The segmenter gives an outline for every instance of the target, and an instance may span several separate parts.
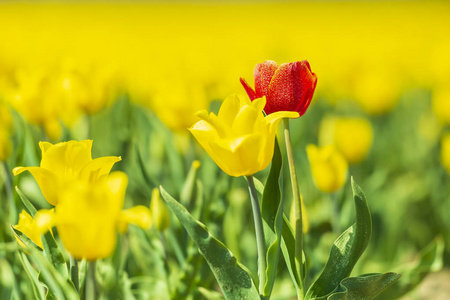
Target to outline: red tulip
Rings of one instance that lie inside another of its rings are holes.
[[[264,110],[267,115],[279,111],[297,111],[301,117],[305,113],[311,101],[317,82],[317,78],[316,74],[312,72],[309,64],[306,60],[289,63],[284,63],[279,66],[273,61],[268,60],[258,65],[254,68],[255,89],[254,91],[242,77],[240,81],[252,101],[257,98],[266,97],[266,104]]]

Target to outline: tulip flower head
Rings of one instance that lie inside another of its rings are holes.
[[[63,190],[61,200],[53,211],[41,210],[36,215],[36,221],[41,227],[56,226],[65,248],[77,259],[96,260],[110,256],[115,247],[117,239],[117,232],[123,232],[129,222],[148,229],[151,225],[149,209],[139,205],[131,210],[135,213],[130,213],[130,209],[122,210],[128,179],[126,174],[122,172],[112,172],[111,174],[95,183],[79,180],[75,180]]]
[[[441,160],[442,164],[450,175],[450,133],[446,133],[443,137],[441,143]]]
[[[297,111],[300,117],[305,113],[312,99],[317,82],[317,78],[316,74],[312,72],[309,64],[306,60],[289,63],[284,63],[279,66],[273,61],[268,60],[257,65],[254,70],[255,89],[253,90],[247,82],[241,77],[240,81],[252,101],[257,98],[266,96],[267,102],[264,109],[265,113],[269,114],[280,111]]]
[[[332,193],[340,189],[345,183],[347,178],[348,164],[347,162],[340,152],[332,145],[328,145],[320,148],[315,145],[309,144],[306,149],[314,181],[318,189],[324,192]]]
[[[352,117],[351,118],[337,117],[330,116],[323,119],[320,126],[319,136],[320,144],[323,145],[334,145],[350,164],[355,164],[361,162],[367,155],[371,147],[373,140],[373,131],[371,123],[367,119]]]
[[[72,141],[59,143],[54,145],[48,142],[40,142],[39,146],[42,152],[42,157],[40,167],[17,167],[13,169],[14,176],[28,170],[33,176],[37,182],[45,198],[50,204],[54,205],[58,204],[58,200],[61,192],[66,184],[77,179],[82,179],[86,181],[95,182],[109,174],[111,169],[115,163],[121,160],[120,157],[111,156],[92,159],[91,154],[92,144],[92,140],[85,140],[80,142]]]
[[[222,170],[231,176],[239,177],[251,175],[266,168],[269,164],[273,155],[275,136],[278,123],[283,118],[295,118],[300,115],[296,112],[277,112],[267,116],[263,115],[262,111],[266,103],[265,97],[256,99],[252,102],[246,98],[233,95],[224,100],[217,116],[213,113],[209,114],[206,110],[201,111],[197,114],[201,119],[189,129],[200,144]]]
[[[43,245],[41,239],[41,232],[34,218],[24,210],[23,209],[19,216],[19,220],[18,224],[13,227],[17,230],[18,230],[24,234],[38,246],[42,249],[43,249]],[[17,239],[20,245],[24,247],[27,247],[18,239]]]

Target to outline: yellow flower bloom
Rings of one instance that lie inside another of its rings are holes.
[[[448,133],[444,135],[441,142],[441,161],[443,166],[444,166],[448,173],[450,173],[450,133]]]
[[[17,167],[13,169],[14,176],[29,170],[37,182],[45,198],[50,204],[57,205],[60,197],[60,192],[65,189],[65,185],[70,182],[77,179],[81,179],[86,181],[95,182],[108,174],[115,163],[122,159],[119,157],[111,156],[92,159],[91,156],[92,140],[85,140],[80,142],[72,141],[59,143],[54,145],[48,142],[40,142],[39,145],[42,152],[42,157],[40,167]]]
[[[320,145],[326,145],[333,144],[337,148],[350,164],[360,163],[367,155],[371,147],[373,139],[373,130],[370,122],[363,118],[355,118],[326,117],[322,120],[319,135]]]
[[[445,88],[441,88],[434,91],[432,99],[432,108],[439,121],[443,124],[448,125],[450,125],[450,88],[446,87]]]
[[[161,200],[160,193],[158,188],[154,188],[152,192],[152,196],[150,205],[150,209],[152,216],[153,222],[155,226],[159,231],[163,231],[169,227],[170,225],[170,216],[168,210],[165,205],[163,201]]]
[[[296,112],[276,112],[264,117],[262,112],[264,108],[266,101],[264,97],[251,101],[247,98],[244,98],[233,95],[224,100],[217,116],[213,113],[209,114],[204,110],[199,112],[198,116],[202,119],[196,123],[189,129],[200,144],[222,170],[228,174],[235,177],[251,175],[266,168],[269,164],[273,155],[274,141],[278,123],[283,118],[296,118],[300,115]]]
[[[84,181],[74,181],[63,190],[61,200],[53,211],[39,211],[36,216],[36,220],[41,228],[53,224],[57,227],[58,232],[65,247],[76,259],[96,260],[110,256],[115,247],[117,238],[117,231],[123,231],[128,223],[133,223],[145,228],[150,228],[150,212],[148,208],[138,207],[139,215],[128,214],[129,210],[122,211],[128,178],[124,172],[113,172],[108,176],[95,183]]]
[[[309,144],[306,149],[311,168],[311,170],[315,183],[319,190],[329,193],[335,192],[345,184],[347,177],[348,163],[339,151],[332,145],[329,145],[319,148],[315,145]]]
[[[34,218],[24,210],[23,209],[19,216],[19,220],[18,224],[13,227],[18,230],[24,234],[37,245],[41,248],[43,248],[43,245],[41,239],[41,232]],[[26,247],[18,238],[17,240],[22,247]]]

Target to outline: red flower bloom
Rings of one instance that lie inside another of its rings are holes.
[[[251,100],[265,96],[267,101],[264,110],[267,115],[278,111],[297,111],[302,116],[307,109],[311,101],[317,82],[317,78],[316,74],[312,72],[309,64],[306,60],[289,63],[285,63],[278,66],[276,62],[268,60],[258,65],[254,68],[255,89],[254,91],[243,78],[239,79]]]

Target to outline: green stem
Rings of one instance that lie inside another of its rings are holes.
[[[262,217],[256,189],[254,183],[253,176],[246,176],[248,183],[253,212],[255,226],[256,238],[258,253],[258,264],[259,286],[259,291],[260,295],[263,295],[265,283],[266,283],[266,257],[265,242],[263,226]]]
[[[79,277],[78,262],[71,254],[70,257],[70,271],[71,279],[76,289],[78,293],[79,291]]]
[[[283,119],[285,141],[288,160],[289,167],[292,186],[294,206],[295,216],[295,253],[296,265],[298,270],[299,278],[299,284],[297,293],[298,295],[298,299],[304,299],[304,284],[303,279],[305,270],[303,270],[303,225],[302,210],[300,192],[297,177],[293,152],[290,134],[289,119]]]
[[[339,223],[340,209],[338,201],[337,192],[333,192],[335,193],[332,193],[330,197],[331,197],[332,206],[333,210],[332,215],[332,227],[335,234],[340,235],[340,225]]]
[[[93,300],[97,299],[96,296],[96,281],[95,277],[96,261],[91,261],[93,262],[88,262],[88,272],[86,278],[86,289],[85,287],[86,295],[86,300]]]

